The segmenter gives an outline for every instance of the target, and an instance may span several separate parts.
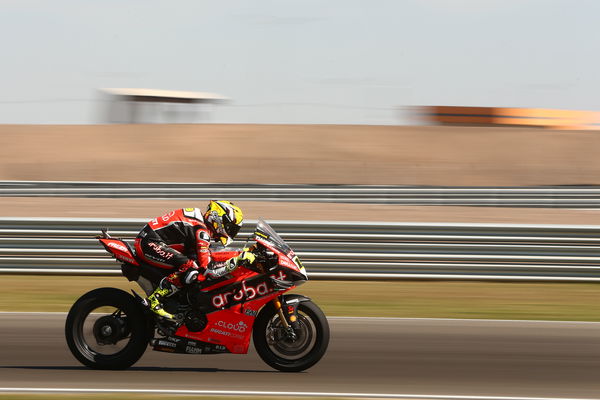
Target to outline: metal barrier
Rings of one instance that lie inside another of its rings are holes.
[[[320,222],[312,221],[268,221],[302,258],[312,279],[443,279],[565,281],[600,282],[600,226],[402,223]],[[107,254],[94,237],[99,233],[101,227],[108,227],[113,236],[132,239],[147,221],[138,219],[117,219],[0,218],[0,273],[30,274],[101,275],[119,275],[119,265]],[[247,221],[234,246],[240,246],[250,237],[256,221]]]
[[[600,186],[516,187],[428,187],[352,185],[284,185],[185,183],[146,183],[52,181],[0,181],[0,197],[75,197],[122,198],[206,199],[225,198],[232,200],[308,202],[367,203],[382,204],[478,206],[595,208],[600,207]]]

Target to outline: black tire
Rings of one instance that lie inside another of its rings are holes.
[[[66,341],[71,352],[81,363],[91,368],[112,370],[125,369],[129,367],[139,360],[145,351],[153,333],[153,326],[146,317],[143,306],[131,295],[121,290],[113,288],[100,288],[88,292],[76,301],[69,312],[65,326]],[[99,313],[90,314],[95,310],[103,307],[111,307],[117,310],[118,316],[109,313],[98,317]],[[86,338],[90,331],[87,326],[96,318],[92,331],[94,338]],[[98,331],[114,335],[104,339],[98,339]],[[107,354],[93,348],[97,345],[100,350],[107,346]],[[119,344],[122,348],[113,350]],[[105,340],[111,343],[99,343]]]
[[[298,331],[298,340],[294,342],[289,342],[283,339],[269,342],[269,334],[274,329],[281,328],[279,317],[274,306],[270,303],[261,310],[255,322],[253,330],[253,341],[257,352],[263,361],[277,370],[285,372],[297,372],[305,370],[316,364],[324,355],[328,347],[330,334],[328,322],[325,316],[318,306],[311,301],[304,301],[298,305],[298,321],[301,327]]]

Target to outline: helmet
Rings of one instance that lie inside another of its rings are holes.
[[[243,222],[243,214],[240,208],[228,201],[222,200],[211,200],[204,215],[204,219],[208,227],[213,231],[224,246],[228,246],[239,231]]]

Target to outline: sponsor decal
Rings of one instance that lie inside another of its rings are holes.
[[[165,222],[168,222],[170,218],[174,216],[176,212],[177,211],[171,211],[170,213],[166,214],[161,217],[156,218],[151,221],[150,222],[151,225],[155,226],[159,224],[159,219],[160,219]]]
[[[242,321],[240,321],[236,324],[231,323],[220,320],[221,321],[218,321],[216,325],[218,326],[226,329],[243,333],[246,331],[248,326]]]
[[[246,309],[244,310],[244,314],[249,316],[256,317],[258,313],[256,310]]]
[[[215,350],[220,351],[226,351],[226,347],[222,345],[215,345],[214,348]]]
[[[191,354],[200,354],[203,352],[202,348],[195,347],[193,346],[188,346],[190,345],[186,346],[186,353]]]
[[[108,247],[116,249],[123,252],[128,252],[128,251],[127,247],[117,242],[108,242]]]
[[[163,215],[161,218],[164,222],[168,222],[169,219],[175,215],[176,211],[172,211],[167,214]]]
[[[164,259],[167,260],[171,259],[173,257],[173,253],[170,253],[162,249],[161,246],[156,243],[152,242],[149,242],[148,245],[150,247],[159,255]]]
[[[254,286],[243,281],[240,289],[234,289],[231,291],[219,294],[212,297],[212,305],[217,308],[220,308],[225,306],[231,302],[231,300],[238,302],[242,300],[246,301],[265,296],[273,292],[273,288],[268,286],[266,280]],[[279,276],[271,275],[271,277],[282,280],[285,280],[286,274],[281,270],[278,275]]]
[[[132,258],[117,254],[115,257],[122,261],[129,262],[127,263],[135,264],[138,262]]]
[[[176,344],[169,341],[161,340],[160,339],[157,343],[158,346],[160,346],[174,348],[176,347]]]
[[[296,264],[288,259],[289,258],[280,258],[279,263],[283,266],[287,267],[294,270],[298,270],[298,268]]]
[[[243,339],[246,337],[243,335],[224,330],[215,328],[211,328],[209,332],[214,333],[220,335],[238,339]]]

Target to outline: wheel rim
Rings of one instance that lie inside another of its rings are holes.
[[[77,333],[75,336],[75,343],[80,352],[90,359],[94,359],[99,356],[115,356],[124,351],[131,341],[131,330],[129,324],[129,316],[122,310],[118,308],[109,306],[102,306],[90,310],[82,316],[74,328]]]
[[[317,340],[317,328],[315,323],[311,317],[299,310],[298,315],[298,329],[293,330],[297,336],[295,340],[290,339],[278,315],[274,315],[269,322],[266,329],[267,344],[270,350],[278,357],[288,360],[296,360],[304,357],[311,352],[315,345]]]

